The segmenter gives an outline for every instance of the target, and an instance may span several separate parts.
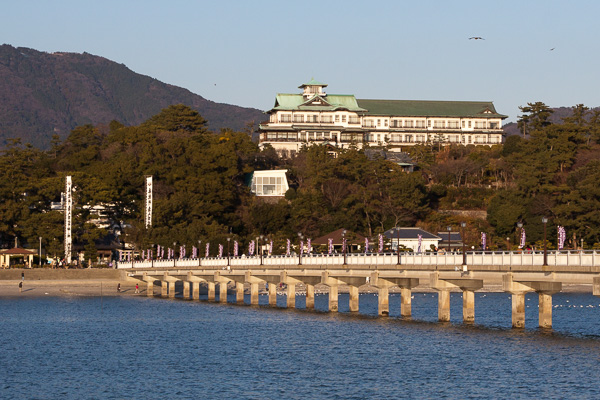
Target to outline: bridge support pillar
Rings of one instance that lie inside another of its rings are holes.
[[[164,281],[161,281],[161,297],[167,297],[168,295],[168,282]]]
[[[184,281],[183,282],[183,298],[185,299],[189,299],[190,297],[190,282]]]
[[[288,283],[287,286],[287,307],[290,308],[295,308],[295,297],[296,292],[295,287],[296,289],[296,284],[294,283]]]
[[[387,287],[381,287],[379,288],[378,289],[378,314],[381,316],[389,316],[389,288]]]
[[[438,322],[450,322],[450,290],[446,289],[438,290]]]
[[[236,282],[236,302],[239,304],[243,304],[244,302],[244,284],[240,282]]]
[[[208,301],[213,302],[215,301],[215,286],[216,286],[214,282],[207,282],[208,290],[207,295],[208,293]]]
[[[412,291],[410,288],[402,287],[400,288],[401,294],[401,316],[409,318],[412,314]]]
[[[222,303],[227,303],[227,290],[228,282],[219,282],[219,302]]]
[[[474,291],[465,289],[463,291],[463,323],[474,323],[475,317],[475,300]]]
[[[508,273],[503,276],[503,290],[512,293],[512,324],[513,328],[525,328],[525,293],[533,291],[537,292],[539,296],[539,327],[544,328],[552,328],[552,295],[560,291],[562,287],[562,283],[553,281],[515,281],[512,273]]]
[[[147,280],[147,287],[146,294],[149,298],[150,297],[154,296],[154,282],[149,280],[148,282]]]
[[[337,284],[329,287],[329,311],[332,312],[337,312],[339,308],[339,292]]]
[[[275,307],[277,306],[277,285],[272,283],[270,283],[268,289],[269,305]]]
[[[516,293],[512,293],[512,328],[525,328],[525,292],[518,292]]]
[[[356,286],[349,286],[349,311],[352,312],[358,312],[359,310],[359,294],[358,287]]]
[[[253,305],[258,305],[259,303],[259,284],[257,283],[251,283],[250,286],[250,304]]]
[[[200,286],[199,282],[192,282],[192,299],[194,300],[198,300],[199,298],[199,286]]]
[[[306,284],[306,308],[309,309],[314,309],[315,296],[314,291],[314,285]]]
[[[539,292],[539,328],[552,328],[552,295],[544,292]]]
[[[594,277],[593,280],[593,295],[596,296],[600,296],[600,277]]]
[[[168,297],[170,298],[174,298],[175,296],[175,282],[173,281],[169,281],[168,284]]]

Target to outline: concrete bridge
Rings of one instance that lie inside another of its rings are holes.
[[[306,308],[314,308],[315,285],[326,285],[329,291],[329,311],[338,311],[339,286],[347,287],[349,292],[349,308],[351,312],[359,311],[359,288],[367,284],[378,290],[378,313],[382,316],[389,315],[389,288],[399,288],[401,296],[401,317],[410,317],[412,290],[417,287],[431,289],[438,293],[438,321],[450,321],[450,291],[462,291],[463,303],[463,322],[473,324],[475,316],[475,292],[487,286],[501,288],[512,295],[512,326],[519,329],[525,327],[525,293],[536,292],[539,296],[539,327],[552,328],[552,295],[561,291],[563,284],[575,284],[590,285],[594,295],[600,296],[600,259],[595,251],[571,253],[547,253],[548,265],[543,265],[544,254],[538,253],[468,253],[465,265],[463,254],[371,254],[249,257],[170,260],[119,263],[117,268],[128,268],[129,276],[147,283],[147,295],[154,295],[154,285],[159,284],[163,297],[175,297],[175,282],[183,282],[183,298],[188,299],[199,299],[200,283],[208,287],[208,301],[215,301],[217,286],[219,290],[219,302],[227,303],[227,286],[232,283],[235,287],[236,301],[243,304],[245,286],[250,288],[250,305],[258,305],[259,284],[268,284],[269,305],[276,306],[276,288],[281,282],[287,286],[287,307],[295,307],[296,286],[302,284],[306,289]]]

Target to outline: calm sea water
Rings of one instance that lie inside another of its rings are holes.
[[[377,296],[361,294],[361,314],[348,314],[347,295],[340,295],[340,313],[313,312],[139,297],[97,297],[0,299],[0,399],[146,399],[195,398],[218,399],[288,399],[505,398],[600,398],[600,298],[581,294],[558,294],[554,296],[554,331],[546,332],[537,330],[537,295],[527,296],[527,329],[520,331],[510,329],[510,297],[505,294],[477,294],[476,299],[476,325],[462,326],[460,294],[452,295],[452,323],[437,324],[437,297],[433,294],[414,294],[412,321],[400,320],[400,296],[390,296],[391,318],[376,318]],[[327,295],[317,295],[316,308],[324,312],[327,306]],[[298,306],[303,306],[303,297],[297,297]],[[277,299],[283,306],[285,297]]]

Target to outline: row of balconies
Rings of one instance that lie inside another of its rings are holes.
[[[381,145],[384,141],[369,140],[365,140],[361,137],[355,137],[351,139],[343,138],[338,139],[337,137],[329,138],[316,138],[312,137],[299,139],[291,138],[266,138],[261,137],[261,142],[351,142],[355,141],[367,143],[377,143]],[[420,143],[427,143],[428,141],[422,139],[416,140],[416,138],[391,139],[391,138],[384,143],[390,144],[413,143],[417,144]],[[488,141],[475,140],[469,143],[454,141],[447,141],[446,144],[465,144],[488,145],[500,144],[502,140],[494,141]],[[429,143],[433,142],[429,139]]]
[[[501,130],[500,125],[490,124],[490,126],[476,126],[473,128],[461,128],[461,126],[438,126],[428,127],[423,125],[415,126],[402,126],[398,124],[391,124],[388,126],[383,127],[379,126],[375,123],[362,121],[362,122],[358,119],[354,120],[350,120],[346,123],[349,125],[361,125],[362,128],[387,129],[401,129],[405,130],[410,129],[433,130],[446,130],[450,131],[467,130]],[[340,124],[339,122],[335,122],[331,120],[324,120],[320,121],[314,120],[294,120],[293,124],[314,124],[331,125]],[[287,123],[291,124],[292,120],[281,120],[280,123]]]

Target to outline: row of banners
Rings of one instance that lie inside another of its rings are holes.
[[[156,252],[156,259],[172,259],[176,258],[175,250],[170,248],[166,248],[166,258],[165,255],[165,248],[158,244]],[[558,251],[563,249],[566,236],[566,232],[563,226],[558,226]],[[309,255],[312,251],[312,246],[311,239],[307,239],[306,246],[303,240],[300,241],[300,255],[304,255],[305,246]],[[384,249],[384,235],[378,234],[378,246],[377,253],[382,253]],[[141,258],[144,260],[154,259],[153,249],[145,251],[142,251]],[[526,233],[524,228],[521,229],[519,248],[524,248],[526,244]],[[256,244],[254,240],[249,243],[248,250],[248,256],[254,256],[256,249]],[[481,231],[481,246],[484,251],[487,249],[487,234]],[[186,259],[186,246],[182,245],[179,249],[179,259]],[[333,254],[335,250],[334,251],[333,238],[328,238],[328,254]],[[422,252],[422,235],[418,234],[417,254]],[[234,258],[239,255],[239,244],[234,240],[233,253]],[[193,245],[192,250],[191,258],[199,258],[199,249]],[[286,255],[290,256],[292,244],[290,239],[287,239],[286,248]],[[273,251],[273,241],[271,240],[267,246],[267,255],[271,255]],[[347,249],[347,240],[343,237],[341,253],[346,253]],[[365,253],[369,253],[371,246],[368,238],[365,238]],[[222,244],[218,244],[218,258],[222,258],[224,249]],[[209,258],[210,243],[206,243],[205,248],[205,257]],[[126,261],[131,261],[131,255],[128,253]]]

